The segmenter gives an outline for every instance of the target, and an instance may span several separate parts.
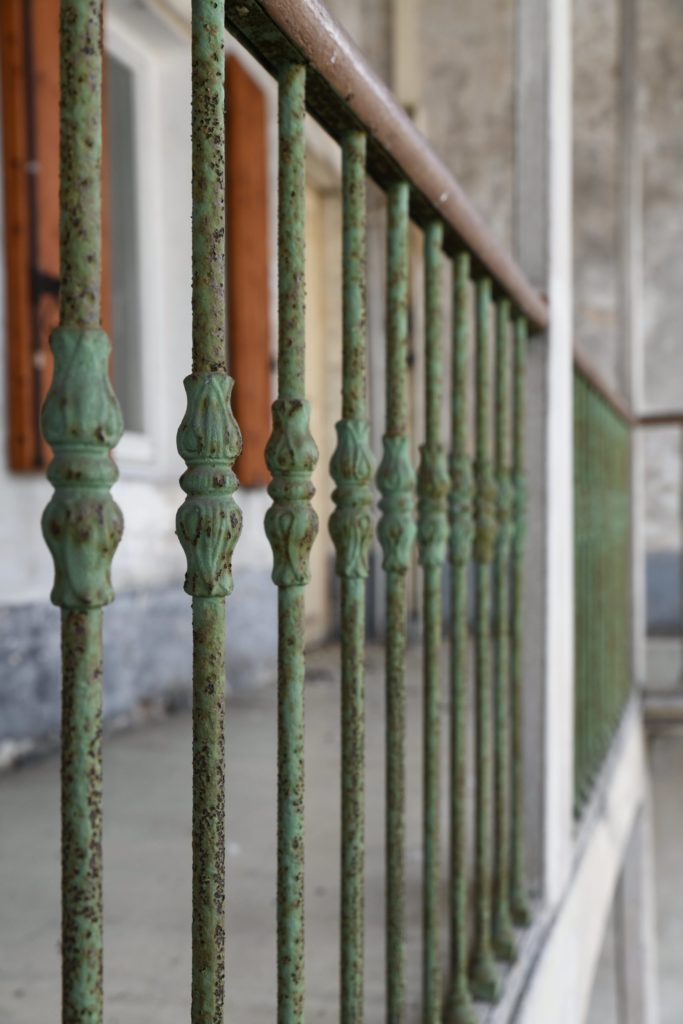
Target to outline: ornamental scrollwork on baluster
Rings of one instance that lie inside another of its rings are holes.
[[[195,597],[227,597],[233,590],[232,555],[242,528],[242,514],[233,497],[238,485],[232,466],[241,449],[241,434],[231,409],[232,379],[224,372],[193,374],[185,378],[184,384],[187,398],[187,409],[177,433],[177,448],[188,467],[179,480],[187,496],[176,515],[176,530],[187,559],[187,569],[184,590]]]
[[[474,549],[475,560],[480,564],[488,564],[493,560],[497,533],[497,489],[495,477],[491,463],[487,461],[478,461],[475,465],[475,477],[476,487],[474,504],[475,512],[475,526]]]
[[[512,543],[512,554],[517,559],[522,559],[527,531],[527,515],[528,499],[526,474],[517,471],[512,477],[514,516]]]
[[[426,444],[420,447],[421,455],[417,478],[418,496],[418,522],[417,533],[420,563],[424,566],[441,566],[445,560],[449,536],[447,504],[450,480],[445,452],[440,444],[434,446]]]
[[[265,530],[274,554],[273,581],[279,587],[303,586],[310,581],[309,558],[318,530],[318,517],[310,503],[315,491],[310,477],[318,461],[318,450],[309,428],[310,408],[308,401],[296,398],[282,398],[273,403],[273,431],[266,447],[266,462],[273,478],[267,490],[274,501],[265,518]]]
[[[516,501],[516,490],[510,472],[506,470],[500,470],[497,479],[497,505],[498,521],[497,542],[498,556],[504,564],[508,559],[515,534],[515,527],[514,516]]]
[[[449,556],[451,563],[456,566],[469,564],[474,536],[474,480],[471,460],[467,455],[451,456],[450,463],[451,487],[449,494],[448,505],[450,532]]]
[[[412,546],[415,539],[414,504],[415,472],[411,463],[408,438],[403,436],[384,436],[383,455],[377,474],[377,484],[382,496],[379,505],[382,514],[378,526],[378,537],[383,553],[383,567],[386,572],[404,573],[409,569]]]
[[[373,529],[371,481],[375,470],[375,460],[369,444],[369,421],[348,419],[336,423],[337,445],[330,463],[330,472],[336,484],[332,497],[337,507],[331,515],[329,524],[330,534],[336,549],[336,573],[343,578],[368,578],[368,558]]]
[[[111,602],[114,596],[110,576],[112,559],[122,535],[123,517],[109,490],[119,475],[110,453],[123,433],[122,414],[108,376],[110,342],[103,330],[59,327],[52,333],[50,342],[54,357],[54,376],[43,407],[41,420],[43,435],[52,448],[54,456],[46,473],[55,491],[42,516],[42,529],[55,565],[55,579],[51,597],[53,603],[65,609],[84,610],[101,607]]]

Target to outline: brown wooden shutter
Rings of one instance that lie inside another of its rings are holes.
[[[0,0],[0,49],[3,113],[3,157],[5,198],[8,356],[9,463],[13,470],[33,470],[44,466],[50,455],[39,431],[40,406],[52,379],[52,359],[48,344],[50,332],[59,322],[59,0]],[[108,327],[109,292],[107,267],[108,234],[105,226],[103,298],[104,322]]]
[[[241,484],[246,487],[264,486],[270,479],[264,455],[271,424],[269,309],[266,107],[263,93],[238,60],[231,55],[227,61],[226,147],[227,169],[226,211],[227,215],[228,340],[230,371],[236,382],[232,404],[243,436],[243,452],[234,466]]]

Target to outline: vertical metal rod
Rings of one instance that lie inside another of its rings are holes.
[[[512,543],[511,683],[511,716],[512,738],[511,781],[512,795],[511,838],[510,906],[514,922],[520,926],[528,925],[530,918],[524,874],[524,803],[523,780],[523,578],[526,526],[527,489],[526,484],[524,439],[525,427],[525,381],[528,326],[523,316],[516,316],[514,322],[513,389],[513,448],[512,457],[514,493],[514,529]]]
[[[62,736],[61,759],[62,871],[62,1019],[65,1024],[100,1024],[102,1017],[102,832],[101,785],[102,607],[114,600],[109,568],[123,529],[122,515],[108,492],[118,475],[109,453],[122,435],[122,416],[108,378],[109,340],[101,328],[101,200],[102,0],[62,0],[60,35],[61,65],[60,159],[60,325],[50,339],[55,361],[53,378],[42,412],[42,432],[54,451],[47,475],[55,491],[42,517],[42,530],[54,561],[55,575],[51,601],[62,609]]]
[[[278,300],[279,304],[278,397],[273,406],[273,426],[265,457],[273,478],[268,490],[274,502],[266,514],[265,527],[274,554],[273,580],[279,588],[278,691],[278,891],[277,930],[278,972],[278,1024],[296,1024],[304,1018],[304,592],[310,578],[309,557],[319,524],[310,502],[315,490],[310,478],[319,456],[309,428],[310,408],[304,397],[305,341],[305,140],[304,136],[306,67],[287,63],[279,72]]]
[[[585,627],[584,585],[585,537],[584,509],[585,499],[585,440],[584,417],[584,391],[583,378],[574,370],[574,481],[575,503],[575,651],[576,681],[575,686],[574,803],[575,815],[580,812],[582,801],[583,777],[585,758],[585,723],[584,719],[585,681],[584,663],[585,653],[584,633]]]
[[[475,530],[474,551],[476,567],[475,638],[476,720],[475,894],[475,938],[472,967],[472,991],[481,999],[492,1001],[498,997],[499,987],[492,950],[491,919],[493,845],[493,804],[494,786],[492,738],[493,724],[491,605],[491,566],[494,552],[496,521],[496,487],[491,460],[491,279],[482,277],[476,283],[476,397]]]
[[[224,3],[213,0],[192,0],[192,373],[184,379],[187,407],[177,434],[177,449],[188,467],[179,480],[186,497],[176,515],[176,531],[187,561],[184,589],[192,597],[193,679],[192,932],[191,1021],[195,1024],[221,1024],[224,1014],[225,946],[225,599],[233,590],[231,559],[241,528],[241,513],[233,498],[238,483],[231,467],[241,448],[241,438],[230,404],[233,381],[227,374],[225,326],[225,240]]]
[[[102,811],[101,802],[102,768],[101,751],[102,609],[88,611],[62,610],[62,648],[63,670],[61,754],[62,760],[61,792],[62,810],[62,1020],[67,1024],[84,1021],[93,1024],[102,1020]]]
[[[410,460],[408,432],[408,268],[409,184],[397,181],[388,188],[387,312],[387,344],[386,377],[387,416],[382,459],[376,478],[381,495],[378,534],[382,549],[387,591],[386,652],[386,945],[387,1022],[401,1024],[405,1018],[405,939],[404,935],[405,897],[404,871],[405,765],[405,659],[406,637],[406,573],[409,567],[415,534],[414,513],[414,493],[415,475]]]
[[[586,764],[584,800],[589,793],[595,756],[597,727],[596,691],[598,683],[598,665],[594,643],[596,606],[595,579],[595,568],[594,513],[596,493],[598,484],[595,478],[595,448],[596,444],[594,416],[593,393],[589,385],[586,385],[586,422],[587,444],[586,501],[586,535],[587,573],[586,577],[587,605],[586,619],[587,623],[586,638],[589,672],[586,712],[587,757]]]
[[[468,894],[466,813],[467,791],[467,735],[468,717],[467,684],[469,673],[468,640],[468,572],[473,542],[473,476],[468,444],[467,383],[468,379],[468,349],[470,332],[469,299],[471,287],[469,254],[462,253],[456,257],[453,270],[453,351],[452,355],[450,489],[448,508],[450,524],[449,556],[451,565],[450,650],[451,715],[450,734],[450,918],[451,972],[447,1012],[448,1024],[473,1024],[476,1020],[468,983]]]
[[[365,599],[369,547],[373,536],[371,480],[376,466],[370,446],[367,410],[366,292],[366,134],[352,131],[342,139],[343,219],[343,358],[342,419],[336,424],[338,443],[329,468],[337,486],[332,496],[337,506],[330,520],[330,532],[337,551],[336,570],[341,579],[341,646],[342,650],[341,709],[341,811],[342,815],[340,1009],[340,1024],[361,1024],[363,1019],[364,883],[364,675]]]
[[[443,224],[435,221],[427,225],[424,244],[425,276],[425,386],[426,440],[422,447],[418,478],[418,540],[420,564],[423,568],[424,603],[423,673],[424,683],[423,753],[423,1024],[440,1024],[442,996],[440,953],[440,838],[439,815],[440,731],[442,609],[441,586],[448,539],[447,499],[449,488],[449,477],[445,452],[440,439],[443,367],[442,322],[442,262]]]
[[[510,412],[511,358],[510,305],[508,300],[502,298],[496,304],[495,423],[495,466],[498,500],[498,524],[495,563],[495,638],[496,644],[495,667],[494,733],[495,767],[495,837],[493,941],[495,953],[503,960],[510,962],[516,957],[516,944],[510,909],[510,836],[511,804],[510,772],[511,766],[510,692],[510,559],[512,542],[514,494],[511,477],[511,427]]]

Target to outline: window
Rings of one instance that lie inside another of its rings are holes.
[[[8,352],[8,454],[10,469],[33,470],[43,467],[49,459],[49,449],[40,435],[40,409],[52,377],[52,361],[48,343],[50,332],[58,324],[59,244],[59,0],[1,0],[0,5],[0,70],[2,78],[3,173],[5,216],[5,252]],[[108,328],[109,291],[105,257],[103,280],[103,323]],[[103,254],[109,250],[105,224]]]
[[[112,6],[107,20],[103,154],[103,324],[112,341],[111,376],[124,413],[125,432],[116,456],[125,467],[148,473],[152,464],[169,465],[174,433],[166,421],[167,397],[159,384],[159,370],[166,357],[163,327],[172,254],[163,246],[163,186],[174,169],[165,156],[161,124],[167,139],[169,121],[161,75],[169,74],[163,33],[154,17],[129,17],[129,8]],[[45,466],[51,454],[40,433],[40,409],[52,377],[49,333],[58,324],[59,255],[59,0],[0,0],[0,46],[6,239],[5,258],[8,303],[9,461],[12,470],[37,471]],[[271,371],[269,289],[267,123],[265,95],[240,62],[233,55],[227,59],[227,248],[240,256],[227,262],[229,365],[238,382],[233,404],[245,441],[236,469],[244,487],[263,487],[270,479],[263,454],[270,431]],[[179,121],[174,129],[189,148],[190,125]]]
[[[140,292],[141,276],[138,233],[138,194],[136,186],[135,101],[133,72],[124,62],[109,54],[106,61],[106,96],[109,138],[116,141],[109,148],[108,178],[109,182],[109,215],[111,246],[110,270],[111,288],[111,328],[113,344],[113,377],[127,430],[144,433],[143,379]]]

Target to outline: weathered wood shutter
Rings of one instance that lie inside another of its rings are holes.
[[[261,89],[235,57],[229,56],[226,69],[226,203],[228,312],[228,346],[231,377],[240,381],[233,395],[233,407],[243,438],[243,449],[234,468],[243,487],[265,486],[271,477],[265,462],[265,449],[271,430],[271,374],[268,260],[268,204],[266,116],[265,98]]]
[[[8,349],[8,421],[9,466],[14,470],[35,470],[48,463],[49,449],[41,435],[39,424],[40,407],[52,380],[52,357],[48,343],[50,332],[58,324],[59,256],[59,0],[2,0],[0,7],[0,56],[2,80],[3,170],[6,238],[5,243]],[[109,309],[107,224],[108,216],[104,213],[103,316],[106,325]]]

